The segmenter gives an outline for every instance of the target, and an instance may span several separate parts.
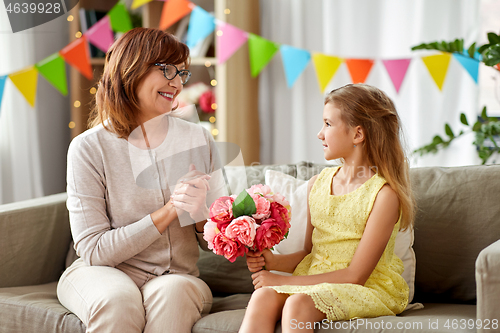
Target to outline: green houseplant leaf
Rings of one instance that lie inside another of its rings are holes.
[[[447,122],[445,125],[445,132],[450,138],[454,138],[455,136],[449,124]]]
[[[237,197],[233,203],[232,208],[233,216],[236,218],[240,216],[247,215],[251,216],[251,215],[255,214],[256,210],[255,202],[245,189],[237,196]]]
[[[469,123],[468,123],[466,115],[463,113],[460,114],[460,119],[461,123],[465,125],[469,125]]]

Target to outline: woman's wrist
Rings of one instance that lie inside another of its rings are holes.
[[[163,233],[170,224],[177,216],[176,209],[170,201],[168,203],[158,210],[152,213],[151,214],[151,218],[154,224],[160,233]]]

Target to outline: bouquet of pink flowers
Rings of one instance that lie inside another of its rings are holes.
[[[249,249],[253,251],[260,251],[271,248],[286,237],[290,228],[291,210],[289,202],[280,193],[272,193],[270,187],[266,185],[254,185],[248,189],[243,191],[237,196],[223,196],[216,200],[210,207],[210,217],[204,228],[204,238],[208,243],[208,247],[215,253],[223,256],[231,262],[235,261],[237,257],[245,255]]]

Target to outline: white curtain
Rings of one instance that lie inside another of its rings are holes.
[[[64,191],[65,183],[65,158],[69,137],[69,109],[67,99],[54,89],[42,76],[38,74],[38,86],[35,107],[31,107],[9,78],[6,82],[0,112],[0,204],[33,198]],[[12,32],[3,2],[0,6],[0,75],[11,74],[32,65],[50,55],[57,52],[69,42],[66,17],[62,17],[38,27],[16,33]]]
[[[275,42],[343,58],[363,58],[374,59],[375,63],[365,83],[379,87],[393,99],[400,114],[405,132],[408,152],[430,142],[435,134],[445,137],[444,125],[447,121],[456,132],[462,128],[458,115],[463,111],[473,123],[478,113],[478,87],[463,67],[452,57],[442,91],[438,89],[421,59],[423,55],[435,54],[436,52],[411,51],[412,46],[425,42],[464,38],[466,47],[478,39],[479,23],[479,0],[271,0],[261,0],[261,36]],[[291,90],[287,88],[281,58],[278,53],[260,75],[261,163],[294,163],[302,160],[324,163],[322,146],[316,136],[322,125],[322,115],[324,95],[320,91],[314,67],[311,61]],[[481,163],[472,144],[474,139],[471,134],[456,140],[448,149],[436,154],[412,159],[412,167],[433,165],[448,166],[476,164]],[[381,59],[413,58],[398,94],[395,89]],[[326,89],[324,93],[351,82],[346,65],[342,64]]]

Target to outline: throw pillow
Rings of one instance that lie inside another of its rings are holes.
[[[307,181],[297,179],[291,176],[272,170],[267,170],[265,174],[265,183],[270,186],[272,191],[280,193],[289,201],[292,208],[291,228],[288,237],[274,247],[274,252],[280,254],[287,254],[300,251],[303,247],[307,221]],[[404,267],[404,271],[402,275],[409,287],[409,303],[413,300],[414,293],[416,258],[413,250],[414,234],[413,229],[398,233],[395,243],[395,254],[403,261]]]

